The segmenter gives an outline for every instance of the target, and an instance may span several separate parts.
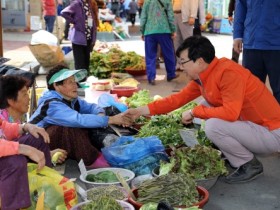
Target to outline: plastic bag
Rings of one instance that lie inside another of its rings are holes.
[[[28,163],[28,176],[29,182],[30,194],[32,205],[27,209],[30,210],[36,208],[37,201],[39,196],[44,192],[44,209],[69,209],[78,203],[78,199],[74,184],[74,183],[67,178],[62,176],[55,170],[45,166],[38,174],[37,169],[37,165],[32,163]]]
[[[113,106],[117,108],[120,112],[123,112],[127,110],[128,108],[125,104],[118,102],[117,102],[113,96],[109,94],[105,93],[101,95],[100,96],[98,100],[98,105],[102,107],[106,107]]]
[[[148,156],[149,155],[156,153],[165,153],[165,149],[162,143],[158,138],[159,137],[154,136],[142,138],[135,138],[132,136],[121,136],[118,140],[111,145],[111,146],[104,148],[101,150],[106,160],[108,161],[110,165],[117,167],[122,167],[140,160]]]
[[[44,44],[39,44],[35,45],[29,45],[29,48],[36,59],[43,67],[52,67],[60,63],[63,63],[64,61],[64,54],[60,47],[59,46],[55,46]]]
[[[32,34],[31,40],[30,44],[32,45],[43,44],[54,46],[58,46],[58,41],[57,37],[53,34],[47,31],[43,30],[40,30]]]

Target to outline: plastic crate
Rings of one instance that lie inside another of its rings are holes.
[[[115,37],[114,33],[110,32],[97,32],[97,40],[105,42],[103,41],[115,41]]]

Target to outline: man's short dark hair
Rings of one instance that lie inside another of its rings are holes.
[[[181,52],[185,50],[188,50],[188,55],[189,59],[194,61],[194,62],[199,58],[203,58],[205,62],[209,64],[215,57],[215,51],[214,47],[210,41],[206,37],[202,36],[191,36],[184,40],[184,42],[180,45],[176,51],[176,56],[179,57],[180,57]]]

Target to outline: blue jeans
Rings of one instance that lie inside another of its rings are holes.
[[[45,30],[51,33],[53,32],[54,24],[56,17],[57,16],[50,16],[46,15],[48,16],[44,16],[45,24],[46,25]]]

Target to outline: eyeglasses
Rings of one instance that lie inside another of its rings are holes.
[[[77,85],[77,82],[74,80],[75,81],[71,80],[67,80],[62,83],[69,86],[72,86]]]
[[[182,61],[179,61],[179,65],[183,66],[185,64],[193,60],[190,59],[189,60],[181,62]]]

